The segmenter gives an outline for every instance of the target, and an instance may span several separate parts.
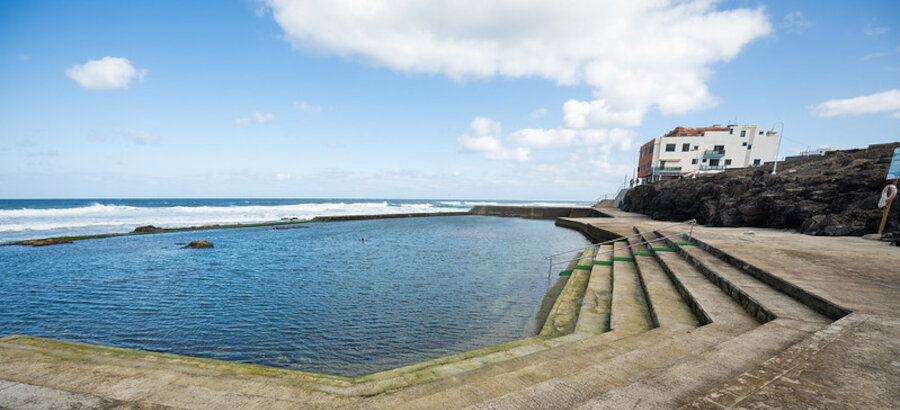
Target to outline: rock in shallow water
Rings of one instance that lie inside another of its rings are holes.
[[[204,240],[199,240],[201,241],[193,241],[182,247],[184,249],[205,249],[214,248],[213,244],[209,242]]]

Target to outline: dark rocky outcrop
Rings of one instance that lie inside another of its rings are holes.
[[[47,238],[49,239],[29,240],[21,241],[17,244],[22,245],[28,245],[36,247],[52,245],[63,244],[70,244],[74,242],[70,239],[62,238]]]
[[[184,249],[205,249],[214,248],[213,244],[209,242],[204,240],[199,240],[201,241],[193,241],[182,247]]]
[[[309,228],[309,226],[301,225],[290,225],[288,226],[277,226],[272,229],[277,230],[283,230],[298,229]]]
[[[134,229],[133,232],[136,233],[151,233],[156,232],[162,230],[162,228],[156,227],[152,225],[146,225],[144,226],[140,226]]]
[[[900,147],[900,143],[872,145],[867,149],[861,149],[831,152],[824,156],[811,157],[779,163],[777,175],[771,175],[772,163],[760,167],[730,170],[719,174],[693,179],[682,179],[642,185],[630,191],[623,201],[621,209],[645,214],[659,220],[678,221],[697,219],[699,223],[713,226],[736,227],[744,226],[783,229],[793,229],[806,234],[824,236],[856,236],[877,232],[883,211],[877,207],[881,191],[888,182],[886,175],[894,148]],[[900,202],[895,202],[884,232],[900,232]]]

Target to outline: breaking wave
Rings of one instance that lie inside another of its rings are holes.
[[[256,223],[277,221],[286,218],[310,219],[317,216],[365,215],[403,213],[422,213],[456,211],[466,211],[477,205],[567,206],[576,205],[571,203],[482,201],[419,201],[387,200],[355,201],[329,200],[271,204],[264,200],[247,200],[224,204],[217,200],[194,200],[191,205],[170,204],[163,202],[148,206],[140,205],[142,200],[127,200],[130,205],[93,202],[77,206],[53,205],[52,200],[50,207],[25,207],[18,209],[0,209],[0,241],[31,239],[40,237],[121,232],[128,232],[141,225],[153,225],[166,228],[219,224]],[[252,202],[267,202],[262,204]]]

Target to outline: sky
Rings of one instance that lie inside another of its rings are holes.
[[[852,148],[900,140],[900,1],[816,1],[604,0],[547,2],[522,0],[396,1],[309,0],[127,1],[11,1],[0,3],[0,198],[246,197],[591,200],[616,191],[635,171],[640,145],[676,127],[734,123],[784,130],[780,156],[818,147]]]

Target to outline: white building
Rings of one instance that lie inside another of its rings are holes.
[[[698,175],[721,172],[727,169],[761,165],[766,162],[774,162],[781,137],[775,131],[762,129],[755,125],[721,125],[717,124],[710,127],[694,128],[678,127],[663,136],[655,138],[641,147],[639,158],[638,177],[651,181],[667,178]]]

